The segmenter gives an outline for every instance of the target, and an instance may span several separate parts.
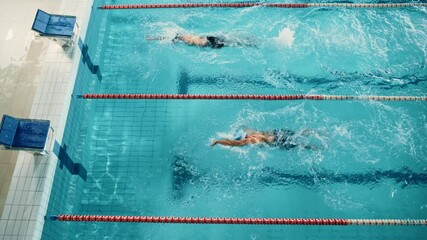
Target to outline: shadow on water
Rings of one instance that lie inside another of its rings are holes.
[[[92,74],[96,74],[97,77],[100,82],[102,79],[102,75],[99,65],[95,65],[92,58],[89,54],[89,48],[87,44],[83,42],[84,41],[80,38],[79,37],[78,44],[79,48],[81,51],[82,56],[81,59],[83,64],[86,64],[87,67]]]
[[[364,185],[372,186],[374,184],[379,184],[386,180],[394,180],[394,182],[404,188],[410,185],[416,185],[427,184],[427,173],[416,173],[412,171],[407,167],[402,167],[399,171],[389,170],[377,170],[359,173],[336,173],[322,170],[312,174],[298,174],[287,172],[269,167],[267,167],[262,169],[258,177],[260,181],[263,185],[274,185],[278,186],[297,185],[303,186],[307,188],[315,188],[320,185],[327,184],[341,184]]]
[[[58,158],[59,162],[59,167],[61,170],[65,166],[68,171],[73,175],[77,175],[80,176],[83,181],[86,181],[87,177],[87,171],[85,167],[80,163],[76,163],[70,156],[68,153],[66,144],[61,145],[57,142],[55,140],[53,152]]]
[[[265,167],[250,176],[246,172],[239,175],[229,177],[229,182],[235,182],[246,183],[253,186],[254,182],[264,186],[301,186],[310,189],[315,189],[326,184],[344,184],[368,186],[373,188],[385,181],[389,180],[393,181],[402,188],[412,185],[422,185],[427,184],[427,173],[418,173],[414,172],[407,167],[403,167],[399,170],[375,170],[366,172],[354,173],[337,173],[325,170],[320,170],[311,174],[300,174],[269,167]],[[209,176],[209,172],[202,174],[193,166],[189,162],[190,159],[185,156],[179,155],[174,157],[171,165],[172,173],[172,192],[174,199],[180,199],[186,194],[186,190],[189,184],[196,186],[201,184],[200,179],[215,179],[212,172]]]
[[[368,73],[362,73],[356,72],[352,73],[338,72],[330,72],[330,76],[326,77],[310,77],[310,78],[276,70],[267,70],[263,76],[250,75],[246,76],[219,75],[215,76],[202,76],[190,75],[188,71],[184,68],[181,68],[177,78],[177,92],[180,94],[188,94],[189,88],[192,86],[196,86],[236,84],[247,84],[264,88],[277,88],[277,86],[265,80],[267,78],[283,85],[283,87],[293,83],[314,85],[312,87],[323,87],[327,90],[333,90],[345,86],[345,83],[361,82],[365,85],[376,87],[386,90],[395,89],[402,89],[410,86],[411,85],[418,85],[427,81],[427,80],[422,73],[400,76],[388,76],[380,74]]]
[[[175,155],[172,162],[171,166],[172,172],[172,193],[174,199],[178,199],[182,198],[185,194],[186,187],[188,183],[193,183],[199,179],[199,175],[195,168],[188,163],[186,157],[182,155]]]

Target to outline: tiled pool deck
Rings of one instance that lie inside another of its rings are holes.
[[[84,39],[87,24],[93,0],[18,0],[14,1],[0,0],[0,116],[7,114],[20,118],[48,119],[55,130],[53,137],[56,141],[61,142],[64,127],[80,56],[80,52],[77,45],[69,48],[63,48],[55,42],[47,39],[37,38],[35,32],[31,31],[31,26],[37,9],[42,9],[48,13],[72,15],[77,16],[77,21],[80,27],[80,38]],[[0,239],[40,239],[43,228],[44,220],[57,160],[56,156],[52,153],[46,156],[35,156],[26,152],[0,150]]]

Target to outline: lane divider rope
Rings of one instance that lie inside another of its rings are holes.
[[[196,224],[235,224],[258,225],[362,225],[385,226],[423,226],[427,225],[427,219],[340,219],[318,218],[222,218],[200,217],[175,217],[153,216],[116,216],[94,215],[58,215],[58,216],[49,216],[49,220],[81,222],[117,222],[162,223],[173,223]]]
[[[234,95],[209,94],[84,94],[76,96],[79,98],[88,99],[131,99],[135,100],[140,99],[160,99],[193,100],[264,100],[279,101],[288,100],[347,100],[370,101],[427,101],[427,96],[368,96],[336,95],[314,95],[310,94],[296,95]]]
[[[412,7],[416,7],[427,6],[427,3],[258,3],[249,2],[245,3],[190,3],[168,4],[138,4],[116,5],[104,5],[97,8],[104,10],[125,9],[146,9],[169,8],[232,8],[255,7],[260,6],[264,7],[283,8],[297,8],[320,7],[333,7],[356,8],[395,8]]]

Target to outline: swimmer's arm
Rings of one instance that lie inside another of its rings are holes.
[[[149,36],[144,39],[149,40],[158,40],[159,41],[164,40],[167,38],[162,36],[156,36],[158,37],[154,36]]]
[[[212,143],[211,146],[215,146],[217,144],[228,146],[242,146],[247,145],[252,143],[252,140],[247,138],[246,139],[238,140],[231,140],[227,139],[221,140],[217,140]]]
[[[171,40],[174,41],[178,40],[184,42],[189,45],[200,45],[199,43],[195,42],[195,41],[191,35],[176,35],[174,39]],[[168,37],[162,36],[149,36],[145,38],[145,39],[149,41],[154,41],[158,40],[159,41],[163,40],[168,39]]]
[[[252,137],[239,140],[231,140],[229,139],[217,140],[212,143],[211,146],[213,146],[217,144],[228,146],[242,146],[252,144],[257,144],[262,142],[269,143],[270,141],[267,137],[261,136],[257,137]]]

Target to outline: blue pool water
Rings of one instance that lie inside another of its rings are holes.
[[[426,104],[422,102],[292,101],[269,102],[251,101],[82,100],[76,96],[83,93],[142,93],[295,94],[408,95],[425,96],[427,87],[427,27],[426,8],[376,9],[315,8],[305,9],[270,9],[256,7],[241,9],[172,9],[92,11],[86,41],[91,62],[100,66],[98,75],[89,72],[86,61],[81,62],[62,144],[71,160],[84,165],[88,172],[86,182],[58,166],[49,204],[48,215],[67,214],[190,216],[201,217],[278,217],[301,218],[425,218],[427,211],[427,144]],[[426,227],[376,227],[175,225],[115,223],[71,223],[46,221],[43,232],[43,239],[396,239],[418,239],[427,236]],[[242,126],[262,130],[287,128],[297,130],[314,129],[318,134],[300,138],[300,142],[321,147],[319,151],[296,149],[286,151],[267,146],[236,148],[209,146],[214,139],[231,136]],[[223,35],[228,38],[256,43],[256,47],[239,46],[213,50],[171,43],[169,39],[182,32]],[[148,36],[165,36],[165,41],[146,41]],[[108,1],[104,4],[140,3],[136,1]]]

